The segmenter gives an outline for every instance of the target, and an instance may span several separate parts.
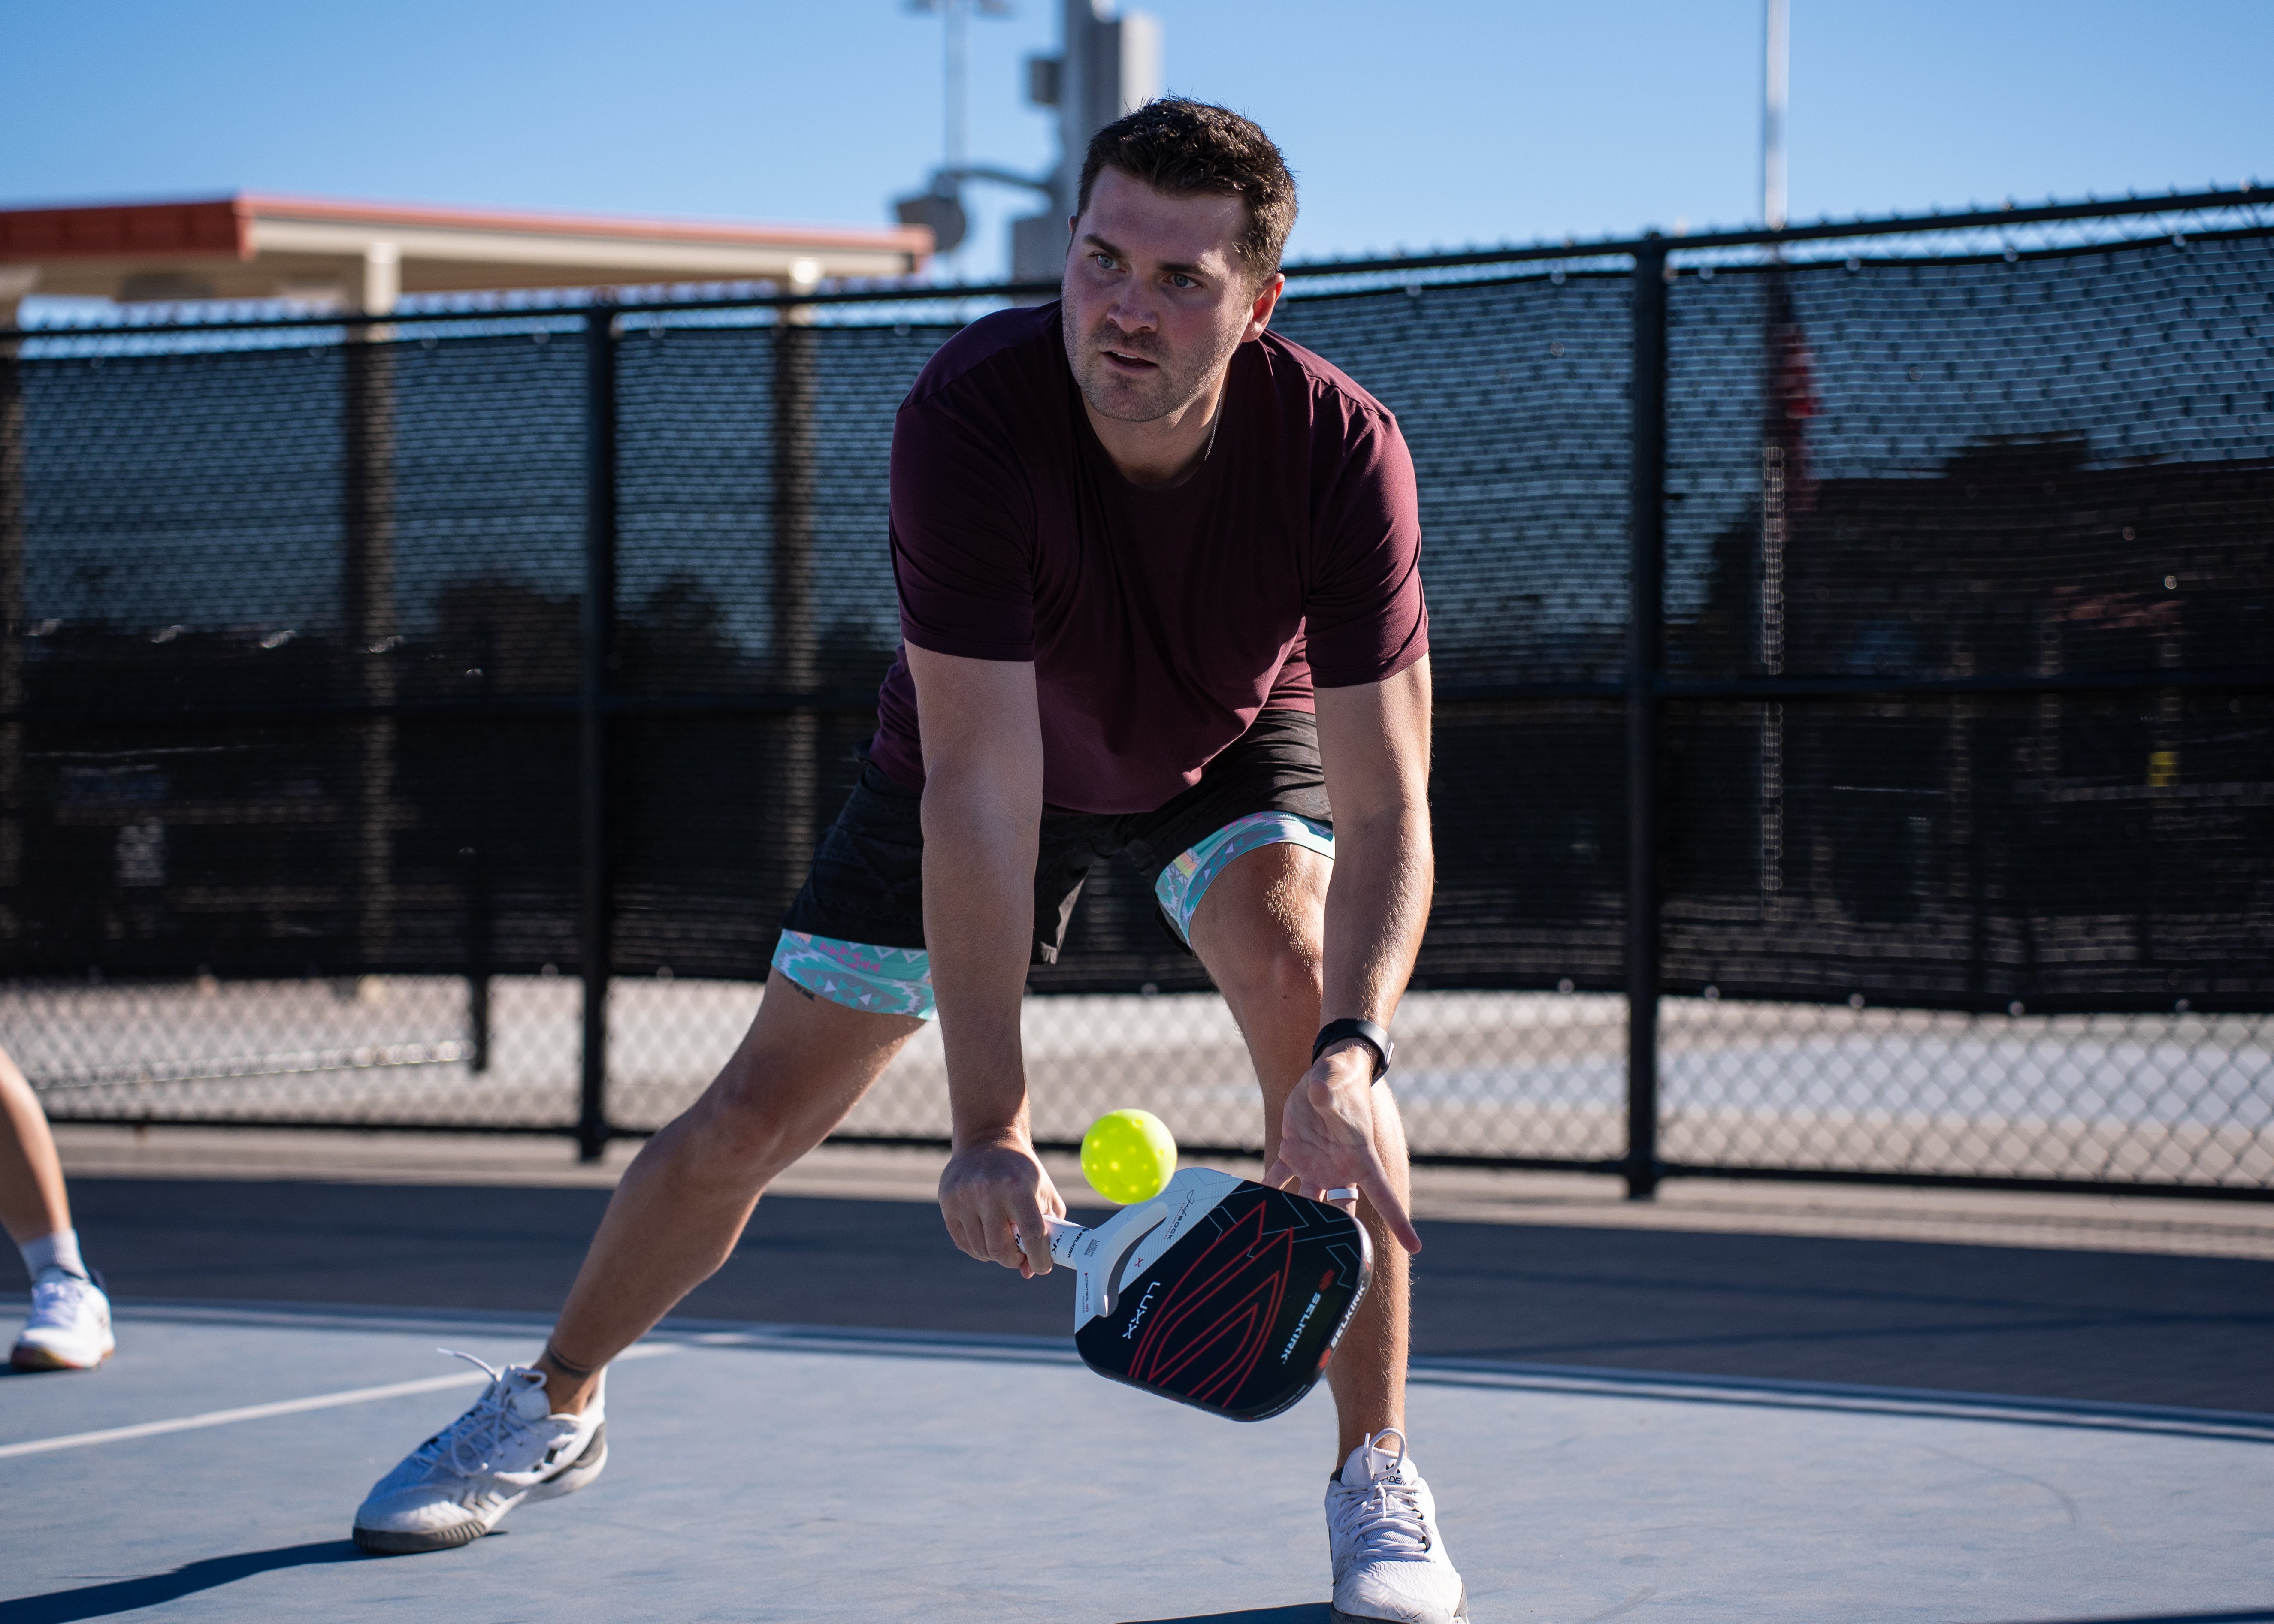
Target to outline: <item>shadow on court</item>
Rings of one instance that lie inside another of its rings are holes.
[[[2030,1624],[2264,1624],[2274,1620],[2274,1608],[2255,1610],[2178,1613],[2130,1614],[2115,1617],[2094,1617],[2030,1621]]]
[[[1814,1237],[1445,1222],[1422,1224],[1427,1248],[1415,1263],[1414,1352],[1422,1356],[1658,1372],[1894,1387],[2274,1413],[2274,1261]],[[560,1305],[607,1199],[604,1190],[84,1178],[72,1185],[79,1227],[119,1300],[185,1299],[549,1312]],[[1033,1283],[955,1252],[930,1203],[777,1197],[764,1200],[734,1258],[681,1306],[689,1318],[877,1329],[1065,1336],[1072,1314],[1067,1273]]]
[[[260,1574],[289,1568],[367,1560],[349,1539],[334,1539],[260,1552],[242,1553],[191,1562],[165,1574],[102,1583],[0,1603],[0,1619],[10,1624],[66,1624],[70,1621],[105,1618],[166,1604]]]
[[[1215,1613],[1142,1621],[1133,1620],[1131,1624],[1329,1624],[1331,1610],[1327,1603],[1280,1606],[1228,1613]]]

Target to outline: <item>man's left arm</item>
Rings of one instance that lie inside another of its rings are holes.
[[[1358,1018],[1388,1027],[1406,987],[1426,925],[1434,883],[1427,795],[1432,691],[1427,657],[1381,683],[1318,688],[1315,698],[1321,761],[1334,819],[1335,856],[1324,919],[1322,1020]],[[1372,1202],[1406,1251],[1419,1252],[1421,1242],[1376,1144],[1373,1049],[1359,1039],[1344,1039],[1324,1050],[1291,1095],[1285,1110],[1278,1157],[1265,1182],[1316,1195],[1329,1188],[1356,1187]]]

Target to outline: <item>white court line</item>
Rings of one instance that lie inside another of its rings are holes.
[[[0,1460],[354,1404],[488,1381],[478,1371],[460,1373],[178,1417],[0,1446]],[[681,1343],[642,1343],[619,1355],[616,1363],[677,1352]]]

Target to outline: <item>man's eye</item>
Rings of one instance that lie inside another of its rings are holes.
[[[1198,285],[1192,278],[1182,274],[1172,274],[1170,279],[1171,285],[1181,289],[1194,287]]]
[[[1111,270],[1116,268],[1116,262],[1111,255],[1102,252],[1096,252],[1091,257],[1102,270]]]

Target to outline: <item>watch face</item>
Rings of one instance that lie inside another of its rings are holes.
[[[1376,1081],[1389,1071],[1396,1046],[1386,1029],[1372,1022],[1345,1017],[1329,1023],[1322,1028],[1314,1044],[1314,1061],[1331,1044],[1353,1040],[1366,1044],[1374,1053],[1375,1062],[1373,1076]]]

